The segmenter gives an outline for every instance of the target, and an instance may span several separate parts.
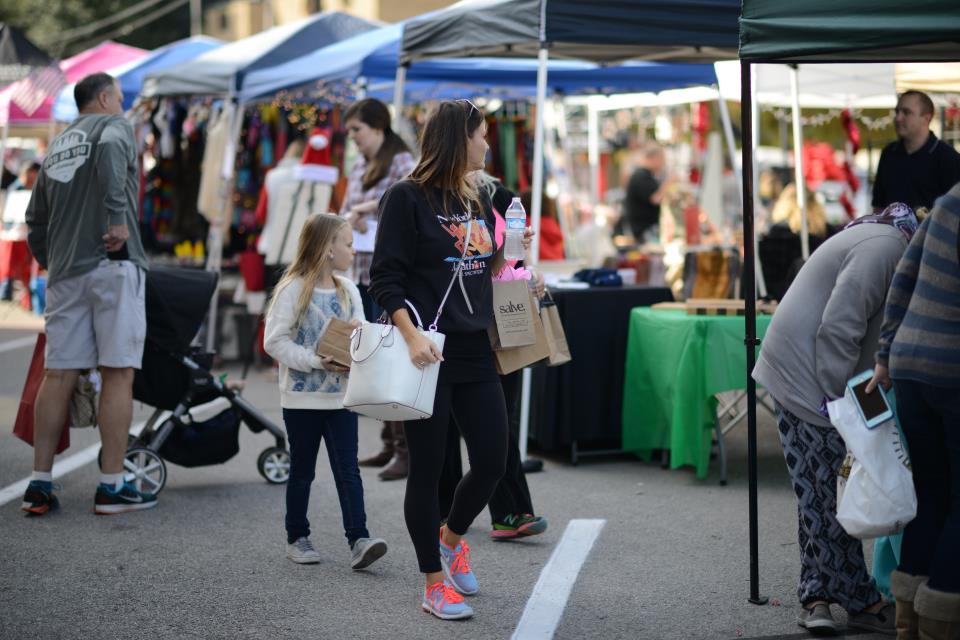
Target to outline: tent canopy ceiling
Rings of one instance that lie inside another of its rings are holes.
[[[131,108],[143,85],[145,76],[149,73],[160,71],[193,59],[204,53],[222,46],[221,41],[205,36],[195,36],[163,46],[132,62],[106,70],[119,81],[123,97],[123,106],[125,110]],[[54,119],[63,122],[70,122],[76,118],[78,114],[73,94],[76,82],[66,86],[59,94],[54,104]]]
[[[429,58],[491,56],[536,57],[541,41],[548,44],[551,57],[586,60],[603,63],[632,59],[711,62],[736,56],[739,0],[596,0],[589,2],[574,0],[463,0],[448,8],[408,22],[403,37],[401,60],[405,64]]]
[[[918,90],[933,94],[960,93],[960,63],[897,63],[895,75],[896,88],[899,93],[911,89]]]
[[[47,66],[53,62],[49,55],[31,42],[20,30],[5,23],[0,23],[0,87],[21,79],[27,76],[33,68]]]
[[[242,92],[246,75],[278,65],[333,43],[376,28],[379,24],[339,12],[324,12],[293,23],[276,27],[208,52],[189,62],[161,71],[148,74],[143,87],[143,95],[148,97],[163,95],[223,95]]]
[[[385,82],[393,82],[398,64],[403,24],[395,24],[342,41],[276,67],[248,74],[241,100],[246,100],[318,82],[330,82],[363,77],[381,91]],[[602,67],[587,62],[554,60],[549,64],[548,84],[553,90],[569,94],[581,92],[608,93],[631,91],[659,91],[663,89],[715,83],[715,73],[708,64],[688,64],[668,65],[633,61],[614,66]],[[471,95],[469,87],[484,87],[485,92],[509,89],[502,95],[527,96],[536,84],[536,60],[509,58],[463,58],[425,61],[412,65],[407,72],[408,90],[423,98],[425,87],[431,97]],[[438,84],[438,91],[430,92],[425,83]]]
[[[840,64],[798,64],[800,106],[806,108],[893,108],[897,105],[894,81],[896,66],[892,63],[844,63]],[[782,64],[757,64],[754,86],[758,103],[770,106],[788,107],[793,105],[789,66]],[[740,65],[739,61],[723,61],[715,64],[721,96],[728,100],[739,102],[741,98]]]
[[[834,0],[743,0],[742,15],[740,22],[740,58],[751,61],[949,61],[960,58],[960,14],[955,0],[847,0],[841,3]]]

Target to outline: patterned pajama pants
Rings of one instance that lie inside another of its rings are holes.
[[[877,602],[881,597],[866,566],[861,541],[848,535],[836,519],[837,496],[836,491],[837,472],[845,456],[846,447],[839,433],[833,427],[821,427],[805,422],[776,402],[779,434],[787,466],[798,499],[799,541],[801,570],[797,596],[802,604],[818,600],[839,604],[848,612],[857,612]]]

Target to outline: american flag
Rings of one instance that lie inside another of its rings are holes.
[[[36,70],[27,77],[20,81],[11,95],[11,101],[17,105],[28,116],[32,116],[41,106],[47,98],[55,96],[67,83],[66,78],[59,66],[51,65]]]

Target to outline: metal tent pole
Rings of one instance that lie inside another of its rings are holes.
[[[544,177],[543,173],[544,147],[544,113],[546,102],[547,65],[549,56],[547,47],[542,42],[538,57],[536,109],[532,189],[531,200],[531,226],[536,233],[532,239],[529,264],[536,264],[539,259],[539,237]],[[519,445],[521,462],[526,459],[529,428],[529,410],[531,386],[531,373],[529,368],[524,368],[522,375],[521,398],[521,410],[519,430]]]
[[[741,61],[741,126],[743,137],[742,151],[744,212],[743,219],[743,230],[745,278],[744,287],[745,309],[745,339],[747,371],[748,476],[749,492],[749,515],[750,593],[749,601],[754,604],[766,604],[767,598],[759,595],[758,542],[756,415],[756,384],[751,375],[755,362],[755,351],[759,342],[756,338],[756,309],[754,252],[753,143],[751,88],[752,83],[750,63]]]
[[[801,211],[801,243],[802,257],[805,261],[809,256],[809,239],[806,196],[806,187],[804,178],[802,148],[803,141],[799,93],[799,70],[797,65],[791,65],[792,122],[795,165],[795,180],[797,203]]]
[[[407,68],[407,64],[399,64],[396,71],[393,101],[393,131],[399,133],[405,97],[405,84]]]

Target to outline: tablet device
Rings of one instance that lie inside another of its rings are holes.
[[[892,418],[893,413],[880,386],[871,393],[866,393],[866,387],[873,376],[873,370],[867,370],[851,378],[847,384],[857,407],[868,428],[873,428]]]

